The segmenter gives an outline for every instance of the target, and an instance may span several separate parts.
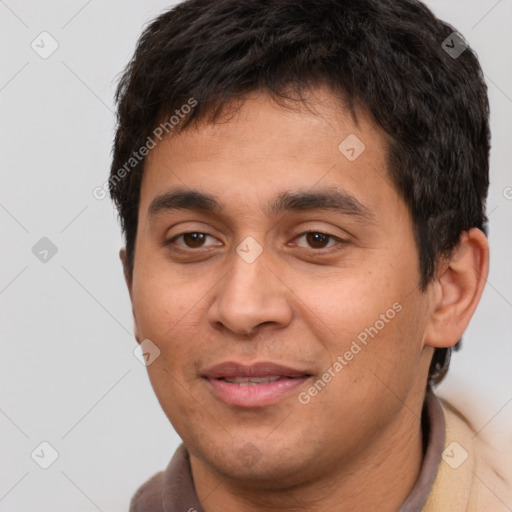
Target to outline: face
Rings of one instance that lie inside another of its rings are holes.
[[[250,95],[236,115],[219,123],[195,125],[157,145],[148,156],[142,184],[134,268],[130,287],[137,341],[150,340],[161,352],[147,370],[160,404],[193,457],[220,474],[239,478],[267,480],[271,477],[295,481],[333,470],[345,461],[361,458],[387,432],[396,431],[409,421],[404,415],[403,402],[420,405],[429,363],[424,342],[428,308],[427,296],[420,292],[418,258],[410,214],[387,175],[385,135],[360,111],[357,124],[327,90],[317,89],[307,98],[314,111],[282,108],[263,93]]]

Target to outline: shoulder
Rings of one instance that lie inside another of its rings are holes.
[[[163,484],[163,478],[164,474],[163,472],[159,472],[142,485],[137,491],[131,500],[129,512],[162,512],[163,510],[162,498]]]
[[[446,434],[445,445],[441,462],[434,484],[432,492],[424,512],[431,512],[442,510],[476,512],[491,511],[496,512],[509,511],[512,504],[511,481],[511,473],[505,458],[501,456],[495,446],[473,427],[468,419],[449,402],[441,399],[446,425]]]
[[[138,489],[131,502],[129,512],[161,512],[190,511],[194,510],[201,512],[202,508],[197,497],[191,471],[189,454],[182,443],[176,450],[165,471],[156,474]]]

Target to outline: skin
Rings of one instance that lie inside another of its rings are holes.
[[[356,123],[327,88],[318,87],[308,94],[309,108],[284,109],[263,92],[250,94],[239,112],[217,123],[192,125],[180,134],[170,135],[148,155],[142,184],[133,273],[124,267],[132,304],[137,342],[150,339],[162,352],[147,370],[160,404],[190,453],[193,477],[199,499],[206,512],[279,510],[284,511],[396,511],[412,489],[422,464],[421,412],[430,361],[435,347],[454,345],[464,332],[480,298],[488,271],[488,239],[476,228],[464,234],[452,258],[440,262],[438,275],[425,292],[421,292],[418,258],[410,212],[387,176],[387,137],[361,109]],[[204,369],[227,360],[248,364],[265,360],[308,371],[313,377],[300,388],[271,406],[251,408],[232,407],[217,399],[201,376]],[[267,212],[267,205],[282,192],[342,190],[367,207],[366,217],[329,210]],[[306,391],[350,348],[352,341],[397,302],[403,309],[306,405],[299,403],[298,393]],[[184,209],[148,211],[153,199],[178,187],[207,193],[215,197],[222,207],[216,213]],[[337,148],[349,134],[355,134],[367,147],[352,163]],[[235,249],[249,236],[255,239],[264,251],[252,264],[241,258]],[[208,234],[200,241],[179,235],[192,232]],[[333,235],[324,239],[303,235],[309,231]]]

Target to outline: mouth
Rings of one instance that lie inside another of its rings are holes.
[[[313,376],[308,372],[268,362],[261,362],[248,366],[231,362],[227,362],[213,367],[205,371],[203,376],[210,390],[216,398],[228,405],[247,408],[261,407],[275,403],[291,394]]]

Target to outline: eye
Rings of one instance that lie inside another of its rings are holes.
[[[176,241],[181,239],[183,242],[183,244],[175,244],[181,247],[192,249],[200,248],[205,246],[205,241],[209,238],[215,238],[205,233],[199,232],[188,232],[177,235],[170,240],[169,243],[176,243]],[[218,243],[213,245],[219,245]]]
[[[296,240],[304,239],[309,246],[298,244],[299,246],[304,247],[315,249],[324,249],[329,248],[336,244],[336,242],[342,242],[344,241],[333,235],[321,232],[311,231],[302,234],[297,237],[296,236]],[[333,243],[329,245],[330,242],[334,242]]]

